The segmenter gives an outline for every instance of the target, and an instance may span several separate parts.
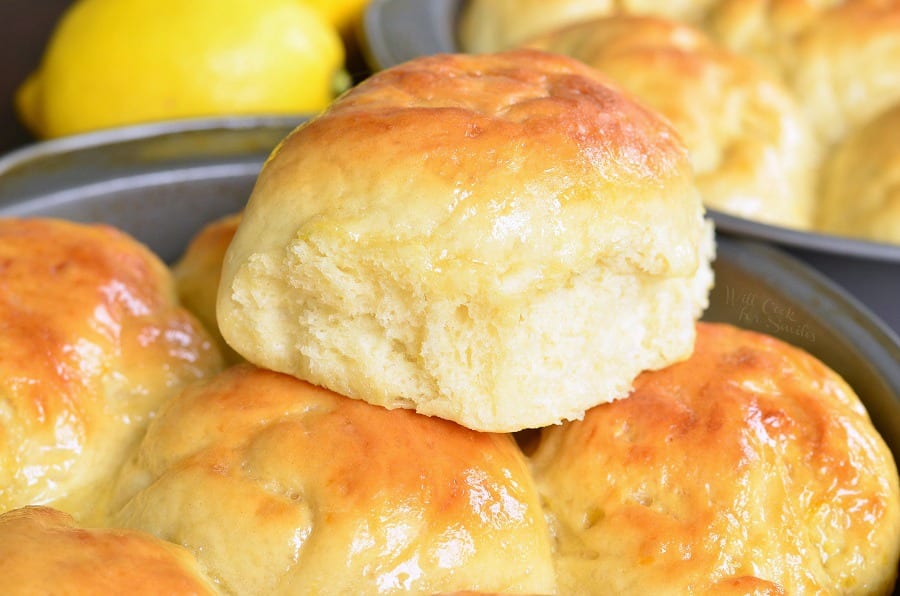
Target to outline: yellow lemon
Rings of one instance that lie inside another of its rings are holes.
[[[315,8],[332,24],[341,32],[346,35],[350,34],[354,27],[356,22],[361,16],[369,0],[302,0],[307,4]]]
[[[313,8],[297,0],[79,0],[66,12],[51,37],[40,66],[17,91],[16,103],[23,121],[40,137],[53,137],[112,126],[165,119],[232,114],[312,113],[325,108],[334,96],[345,58],[339,33]]]

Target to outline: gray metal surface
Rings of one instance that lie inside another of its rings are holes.
[[[371,0],[363,16],[362,31],[362,48],[366,58],[373,70],[383,69],[422,55],[458,51],[455,29],[456,18],[461,2],[457,0]]]
[[[900,333],[900,246],[797,231],[759,223],[717,212],[710,211],[719,232],[739,238],[750,238],[777,245],[819,270],[848,290],[896,331]],[[372,0],[363,18],[365,53],[373,70],[387,68],[417,56],[460,51],[455,32],[456,23],[463,0]]]
[[[818,233],[802,232],[756,222],[718,212],[710,211],[719,233],[741,238],[749,238],[779,246],[789,253],[822,272],[862,301],[867,307],[900,334],[900,245],[864,241]]]
[[[144,242],[170,263],[179,256],[190,239],[204,223],[242,208],[263,162],[278,142],[299,122],[294,119],[265,119],[191,122],[114,131],[41,144],[0,158],[0,216],[52,216],[86,222],[104,222],[117,226]],[[717,281],[705,319],[729,323],[775,335],[814,354],[844,376],[858,392],[895,454],[900,455],[900,343],[895,335],[844,292],[805,265],[781,251],[753,241],[719,237],[716,270]]]
[[[123,229],[142,240],[169,262],[177,256],[187,235],[196,231],[198,221],[207,221],[217,214],[239,210],[246,200],[261,164],[278,142],[302,121],[301,117],[190,120],[108,130],[39,143],[8,154],[0,159],[0,213],[7,216],[51,215],[77,221],[102,221]]]

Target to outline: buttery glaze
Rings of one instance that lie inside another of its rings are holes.
[[[546,429],[533,459],[537,485],[547,504],[558,543],[561,594],[717,594],[732,588],[736,593],[791,594],[809,593],[888,594],[895,578],[900,550],[900,492],[896,466],[886,445],[871,424],[857,396],[839,376],[811,356],[776,339],[725,325],[700,323],[694,356],[682,363],[639,376],[631,397],[587,411],[584,420]]]
[[[188,312],[177,306],[171,276],[163,263],[139,243],[112,228],[41,219],[24,220],[4,219],[0,221],[0,461],[0,512],[25,505],[52,504],[80,518],[88,517],[103,499],[104,487],[141,434],[156,407],[189,382],[219,371],[222,360],[204,330]]]
[[[135,457],[121,475],[114,504],[116,523],[166,537],[189,548],[225,591],[243,594],[300,593],[386,593],[403,589],[418,593],[436,593],[467,589],[551,594],[555,589],[547,527],[524,459],[510,436],[470,431],[453,423],[403,410],[389,410],[344,397],[284,375],[244,364],[235,366],[207,384],[189,389],[167,405],[152,424]]]

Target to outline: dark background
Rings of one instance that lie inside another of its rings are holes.
[[[33,137],[20,124],[14,110],[13,99],[16,89],[25,78],[38,64],[45,44],[59,16],[72,0],[0,0],[0,65],[0,147],[0,154],[33,141]]]

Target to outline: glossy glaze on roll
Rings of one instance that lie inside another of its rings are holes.
[[[535,478],[550,515],[558,549],[560,594],[799,594],[806,593],[889,594],[895,581],[900,553],[900,489],[895,461],[851,388],[839,376],[810,355],[775,338],[721,324],[700,324],[694,355],[685,362],[640,376],[631,397],[589,410],[584,420],[546,429],[533,459]]]
[[[164,264],[144,246],[115,228],[43,219],[0,219],[0,460],[0,512],[26,505],[51,504],[81,519],[90,518],[98,507],[102,508],[107,483],[140,437],[155,409],[187,384],[221,370],[221,356],[200,324],[177,303],[172,276]]]
[[[152,423],[133,461],[125,467],[118,483],[113,520],[118,525],[143,530],[187,546],[226,592],[241,594],[327,594],[450,593],[463,590],[523,594],[555,593],[549,535],[525,459],[510,436],[475,432],[454,423],[404,410],[389,410],[338,395],[289,376],[243,364],[232,368],[205,385],[193,387],[168,404]]]

